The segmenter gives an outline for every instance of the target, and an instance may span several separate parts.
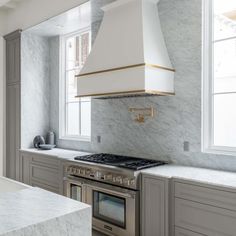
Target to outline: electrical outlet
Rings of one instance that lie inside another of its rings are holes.
[[[190,150],[190,143],[188,141],[184,141],[183,146],[183,148],[185,152],[189,152]]]
[[[101,136],[97,136],[97,143],[101,143]]]

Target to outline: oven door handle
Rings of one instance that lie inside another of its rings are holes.
[[[92,189],[93,190],[95,190],[108,193],[109,194],[113,194],[111,195],[117,196],[117,195],[121,197],[128,198],[135,198],[136,193],[132,194],[128,193],[119,192],[112,190],[104,188],[102,188],[89,184],[84,184],[84,186],[85,186]]]

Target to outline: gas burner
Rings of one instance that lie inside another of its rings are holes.
[[[166,163],[162,161],[152,160],[137,158],[126,156],[115,155],[111,154],[102,153],[100,154],[95,154],[75,157],[75,160],[102,164],[119,167],[134,170],[139,170],[152,167],[166,164]]]
[[[96,163],[109,164],[111,164],[124,161],[126,160],[126,157],[122,156],[118,156],[110,154],[106,154],[103,153],[99,154],[95,154],[83,156],[79,156],[75,158],[75,160],[79,160],[84,161]]]
[[[122,163],[118,166],[120,167],[136,170],[140,170],[145,168],[149,168],[152,167],[166,164],[165,162],[152,160],[148,160],[140,159],[141,160],[136,160],[129,162]]]

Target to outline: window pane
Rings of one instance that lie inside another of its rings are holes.
[[[225,94],[221,95],[214,95],[214,145],[219,146],[225,146],[236,147],[236,111],[235,106],[236,98],[236,94]]]
[[[75,65],[76,57],[76,41],[74,37],[70,37],[72,38],[67,39],[66,44],[66,69],[69,70],[74,69]]]
[[[215,43],[214,48],[214,55],[215,59],[214,64],[215,68],[214,70],[215,76],[216,78],[228,76],[235,76],[236,74],[236,39],[232,39],[234,40],[227,40]]]
[[[236,40],[234,39],[232,40],[228,40],[215,43],[214,48],[214,73],[215,79],[214,90],[216,93],[221,92],[236,92]]]
[[[91,98],[89,97],[83,97],[79,99],[81,100],[79,101],[86,102],[91,102]]]
[[[77,82],[75,76],[75,71],[71,71],[67,72],[67,92],[66,90],[67,96],[67,102],[76,101],[78,101],[78,98],[74,97],[77,95]]]
[[[89,46],[90,44],[89,39],[90,41],[89,37],[89,33],[86,33],[82,35],[81,38],[81,45],[82,49],[81,56],[81,66],[83,66],[84,65],[89,54],[89,48],[90,50]]]
[[[79,103],[68,103],[67,106],[67,135],[79,135],[80,133],[80,124],[79,126],[80,121],[79,114]]]
[[[223,0],[225,1],[219,0],[214,0],[214,17],[215,21],[214,30],[214,39],[216,40],[223,39],[231,37],[236,36],[235,22],[236,18],[236,1],[234,0]]]
[[[236,76],[232,77],[227,77],[217,78],[215,79],[215,83],[214,87],[215,93],[230,92],[236,92]]]
[[[75,66],[78,67],[79,67],[81,63],[80,60],[81,62],[80,54],[81,56],[80,43],[80,36],[79,36],[75,38],[76,42],[76,61]]]
[[[84,136],[90,136],[91,134],[91,102],[81,102],[81,135]]]

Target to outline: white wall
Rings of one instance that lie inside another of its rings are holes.
[[[49,39],[46,37],[42,37],[26,32],[22,33],[21,42],[21,148],[28,148],[33,147],[33,140],[36,135],[41,135],[46,136],[46,134],[49,130],[49,125],[50,117],[49,119],[50,109],[50,67],[49,58],[50,52]]]

